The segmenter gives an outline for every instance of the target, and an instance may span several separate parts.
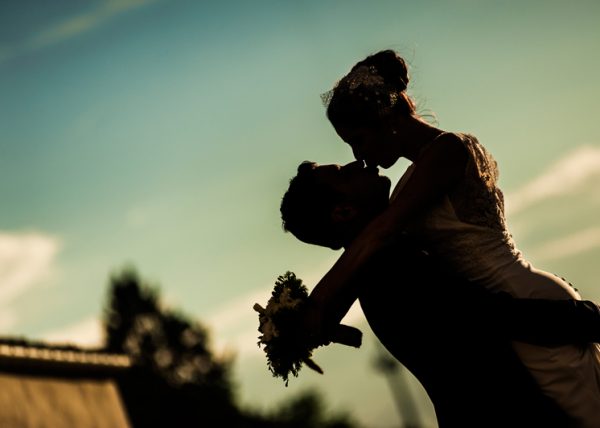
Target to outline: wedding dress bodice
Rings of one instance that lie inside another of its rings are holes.
[[[513,280],[520,271],[529,269],[529,265],[517,249],[507,227],[504,212],[504,198],[502,192],[497,185],[498,177],[497,163],[493,158],[474,136],[467,134],[455,134],[460,138],[468,152],[468,158],[463,179],[431,209],[424,215],[408,227],[408,231],[424,239],[431,250],[448,263],[451,269],[469,279],[478,283],[491,290],[504,290],[518,297],[560,298],[579,297],[571,287],[558,287],[554,284],[543,285]],[[392,200],[396,198],[413,172],[416,164],[412,164],[407,170],[392,193]]]

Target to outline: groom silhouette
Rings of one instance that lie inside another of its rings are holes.
[[[331,326],[338,323],[357,297],[371,329],[388,351],[420,381],[432,401],[440,427],[570,427],[563,411],[541,392],[534,380],[512,349],[511,340],[517,340],[548,346],[580,342],[598,342],[600,335],[600,312],[598,306],[589,301],[515,299],[504,293],[493,294],[448,272],[441,261],[428,254],[420,244],[405,234],[391,237],[389,246],[361,271],[359,280],[350,287],[345,296],[329,297],[322,323]],[[325,165],[303,162],[282,200],[281,211],[284,229],[304,242],[337,249],[347,246],[370,221],[388,206],[390,181],[373,169],[364,168],[361,162],[354,162],[345,166]],[[324,298],[322,289],[318,297],[313,290],[310,298],[316,302]]]

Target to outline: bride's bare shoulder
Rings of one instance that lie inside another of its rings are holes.
[[[423,159],[431,159],[433,158],[441,160],[445,163],[454,163],[458,165],[465,164],[468,157],[468,151],[465,143],[466,135],[464,134],[449,132],[441,132],[427,147],[422,154]]]

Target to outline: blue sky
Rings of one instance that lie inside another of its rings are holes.
[[[598,127],[600,4],[592,1],[421,1],[198,2],[189,0],[31,1],[0,3],[0,262],[0,331],[4,334],[94,343],[108,275],[129,262],[145,277],[160,284],[168,302],[213,325],[215,346],[236,350],[241,398],[256,405],[265,405],[313,384],[323,389],[332,403],[355,409],[359,417],[377,426],[391,426],[398,420],[385,383],[369,367],[374,345],[368,340],[364,350],[325,349],[319,354],[328,375],[320,379],[307,372],[287,389],[269,377],[255,342],[256,319],[250,308],[255,301],[264,302],[277,275],[292,269],[311,286],[338,256],[327,250],[301,245],[281,230],[278,209],[280,199],[300,160],[346,163],[352,155],[327,123],[319,97],[355,62],[382,48],[395,48],[411,63],[410,91],[423,111],[432,110],[443,129],[475,133],[498,159],[509,211],[508,220],[517,244],[538,267],[564,275],[588,297],[600,300],[597,259],[600,254],[600,131]],[[407,163],[401,163],[388,172],[396,179]],[[423,412],[432,424],[431,412],[424,403]],[[414,392],[425,403],[413,379]],[[359,312],[353,322],[363,326]]]

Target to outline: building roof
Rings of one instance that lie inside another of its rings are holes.
[[[129,356],[122,354],[109,353],[101,349],[87,349],[69,345],[55,345],[42,342],[29,341],[24,339],[2,338],[0,342],[0,372],[22,372],[40,375],[46,374],[50,375],[73,376],[109,376],[127,369],[132,365]]]

